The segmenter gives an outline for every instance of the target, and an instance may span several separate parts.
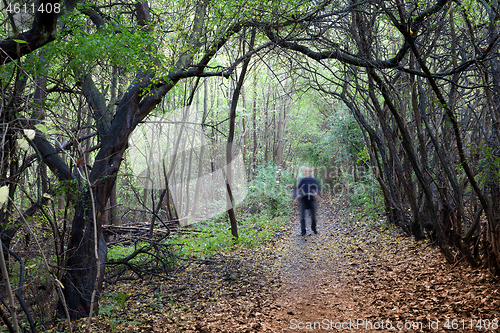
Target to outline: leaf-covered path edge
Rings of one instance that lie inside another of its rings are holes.
[[[270,241],[258,247],[219,254],[208,259],[186,262],[171,280],[162,281],[122,282],[109,287],[105,294],[122,297],[118,306],[106,306],[106,300],[102,302],[100,315],[92,322],[92,330],[102,332],[320,332],[349,329],[360,332],[383,331],[450,332],[486,331],[484,326],[480,329],[475,325],[489,323],[491,331],[500,318],[499,284],[497,279],[482,268],[473,269],[462,263],[450,267],[436,247],[426,241],[417,242],[403,235],[396,228],[388,228],[383,221],[362,221],[354,219],[342,202],[325,199],[318,204],[318,236],[310,233],[301,237],[297,213],[291,218],[289,224]],[[84,330],[86,322],[76,323],[76,331]],[[60,323],[58,330],[66,323]]]

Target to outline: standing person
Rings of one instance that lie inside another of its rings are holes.
[[[305,210],[309,209],[311,213],[311,230],[316,234],[318,233],[316,227],[316,198],[320,192],[320,188],[317,180],[312,175],[312,168],[308,167],[304,167],[304,177],[300,180],[296,194],[295,202],[300,201],[300,214],[301,234],[303,237],[306,233],[305,216]]]

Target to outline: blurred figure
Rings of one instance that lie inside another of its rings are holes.
[[[300,181],[296,193],[295,202],[300,202],[300,214],[301,234],[303,237],[306,233],[305,216],[305,211],[309,208],[311,215],[311,230],[316,234],[318,233],[316,227],[316,197],[319,197],[320,189],[318,182],[312,175],[313,169],[309,167],[304,167],[304,177]]]

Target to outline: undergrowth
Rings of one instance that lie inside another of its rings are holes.
[[[193,232],[183,233],[175,237],[170,239],[171,244],[181,245],[181,255],[194,257],[203,259],[212,255],[219,251],[224,251],[233,250],[242,247],[254,247],[263,242],[271,238],[276,230],[282,229],[284,225],[287,221],[287,217],[283,216],[272,218],[266,215],[258,215],[238,220],[238,240],[232,236],[228,221],[208,221],[197,224]]]

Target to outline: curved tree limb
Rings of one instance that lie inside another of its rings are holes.
[[[30,53],[55,39],[58,15],[53,9],[51,12],[47,11],[36,11],[34,21],[31,29],[16,36],[0,41],[0,65],[4,64],[20,58],[25,55]],[[44,6],[44,8],[49,4],[53,5],[58,4],[62,5],[59,0],[40,0],[35,3],[35,7]]]

